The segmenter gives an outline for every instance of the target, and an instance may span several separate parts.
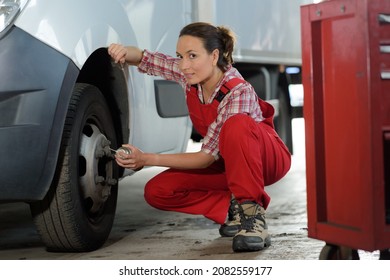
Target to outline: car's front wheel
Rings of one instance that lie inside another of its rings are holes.
[[[86,84],[76,84],[69,107],[63,134],[61,147],[55,176],[50,189],[43,201],[31,203],[30,206],[34,221],[41,238],[49,251],[72,251],[77,252],[94,250],[102,246],[107,239],[111,230],[115,214],[117,200],[118,168],[110,152],[110,146],[116,147],[116,136],[110,112],[104,97],[97,87]]]

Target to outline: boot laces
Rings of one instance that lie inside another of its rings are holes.
[[[244,210],[242,206],[240,204],[239,207],[239,213],[241,220],[241,228],[247,231],[257,231],[261,232],[266,228],[265,215],[261,213],[260,206],[256,204],[253,204]]]
[[[228,212],[228,220],[231,221],[240,221],[240,211],[238,202],[233,198],[231,201]]]

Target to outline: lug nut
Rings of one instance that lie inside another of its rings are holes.
[[[107,178],[107,183],[110,185],[116,185],[117,184],[117,180],[112,178]]]
[[[105,181],[105,178],[102,176],[96,176],[95,179],[95,184],[97,184],[101,183]]]

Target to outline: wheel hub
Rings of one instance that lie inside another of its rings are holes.
[[[117,184],[117,180],[113,178],[113,156],[110,149],[110,141],[102,134],[97,126],[92,124],[87,124],[84,129],[80,143],[79,168],[80,178],[80,184],[84,200],[88,202],[87,206],[90,212],[95,213],[101,209],[110,195],[112,186]]]

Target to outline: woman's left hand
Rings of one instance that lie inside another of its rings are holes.
[[[143,168],[144,166],[144,162],[142,158],[143,154],[143,152],[134,146],[133,146],[129,144],[124,144],[123,147],[125,147],[131,151],[130,155],[120,151],[114,155],[117,163],[119,166],[137,171]]]

